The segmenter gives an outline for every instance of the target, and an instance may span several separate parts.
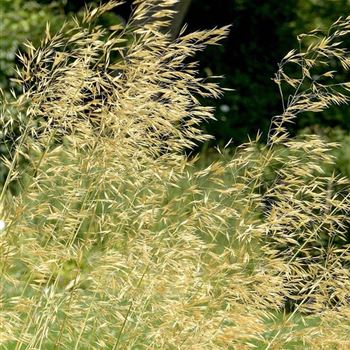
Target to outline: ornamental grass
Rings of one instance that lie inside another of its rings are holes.
[[[17,82],[22,88],[22,93],[2,101],[1,136],[11,155],[2,159],[8,170],[6,180],[0,188],[0,255],[1,277],[0,344],[3,349],[120,349],[350,349],[350,246],[347,237],[350,221],[349,179],[323,171],[335,162],[330,151],[337,146],[312,135],[297,139],[288,133],[288,126],[303,112],[317,112],[349,101],[350,82],[338,82],[336,70],[350,68],[349,52],[341,41],[350,34],[350,17],[337,20],[326,34],[316,31],[299,36],[300,49],[290,51],[278,65],[276,97],[282,99],[281,114],[273,117],[266,143],[259,135],[236,149],[228,160],[222,156],[207,166],[198,167],[198,158],[189,155],[195,146],[209,139],[202,131],[202,124],[213,118],[213,109],[198,102],[207,97],[220,97],[225,90],[217,85],[218,77],[199,78],[193,56],[208,45],[217,45],[228,33],[229,27],[187,33],[185,27],[175,40],[166,30],[173,15],[174,0],[137,0],[128,23],[107,28],[98,25],[98,17],[120,5],[122,1],[113,1],[96,8],[87,8],[83,16],[53,35],[48,24],[40,47],[26,43],[27,52],[20,54]]]

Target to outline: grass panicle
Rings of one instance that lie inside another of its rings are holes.
[[[300,38],[300,50],[292,50],[282,60],[275,78],[283,101],[282,114],[272,119],[268,142],[263,144],[258,137],[239,147],[229,160],[220,159],[204,167],[198,167],[196,158],[187,157],[185,152],[211,137],[202,133],[201,124],[213,118],[213,109],[199,103],[200,97],[220,97],[223,91],[212,77],[210,81],[198,78],[193,56],[208,45],[218,44],[228,33],[228,27],[186,34],[184,29],[174,41],[165,30],[172,15],[174,1],[138,0],[127,24],[104,29],[96,23],[98,16],[123,3],[115,0],[96,8],[87,8],[82,18],[76,18],[73,27],[65,27],[54,35],[48,28],[39,48],[27,43],[27,52],[19,55],[22,63],[17,80],[24,92],[10,101],[4,102],[1,117],[3,139],[13,149],[3,161],[9,171],[1,190],[1,218],[5,225],[0,232],[1,286],[0,341],[4,349],[289,349],[346,349],[350,347],[349,321],[350,311],[350,247],[346,237],[350,219],[349,179],[327,175],[323,169],[334,164],[330,151],[335,145],[312,135],[299,139],[290,137],[287,126],[302,112],[325,110],[330,104],[348,103],[350,83],[335,82],[334,61],[343,69],[350,69],[349,53],[342,45],[342,38],[350,33],[350,17],[337,21],[327,34],[315,32]],[[289,64],[300,66],[300,77],[288,76]],[[20,138],[11,139],[13,125],[20,129]],[[294,90],[286,97],[287,84]]]

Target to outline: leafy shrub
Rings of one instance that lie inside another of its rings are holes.
[[[257,139],[239,147],[229,163],[218,161],[198,171],[184,151],[209,138],[201,132],[200,123],[212,118],[212,110],[199,104],[198,97],[219,97],[223,91],[216,84],[196,78],[196,65],[189,60],[196,52],[219,42],[227,33],[228,27],[180,35],[174,42],[160,30],[166,25],[174,1],[164,0],[151,21],[144,21],[160,1],[137,0],[133,15],[125,26],[119,25],[109,37],[103,27],[94,25],[95,18],[121,3],[117,0],[87,11],[74,28],[52,35],[48,30],[40,48],[28,45],[28,53],[21,56],[23,66],[18,79],[24,90],[15,102],[7,102],[2,119],[8,109],[25,110],[26,116],[13,156],[4,160],[9,170],[0,197],[2,219],[1,244],[2,298],[0,339],[4,348],[27,349],[224,349],[261,347],[265,349],[299,346],[318,348],[349,347],[349,245],[334,245],[334,240],[342,238],[349,222],[350,195],[348,179],[323,174],[322,165],[334,162],[329,150],[334,146],[313,135],[299,141],[288,137],[287,126],[300,112],[323,110],[332,104],[346,103],[349,83],[333,86],[330,73],[325,73],[325,81],[314,82],[308,75],[315,65],[336,59],[348,66],[347,50],[341,48],[341,38],[349,33],[350,18],[336,22],[326,37],[311,36],[315,40],[305,52],[290,51],[282,61],[276,78],[284,103],[283,114],[273,118],[267,144],[260,146]],[[283,311],[287,300],[295,300],[294,310],[277,321],[276,314]],[[299,77],[288,77],[287,64],[297,64],[302,71]],[[296,91],[286,100],[283,94],[284,84],[291,84]],[[19,183],[20,193],[15,196],[8,190],[12,182]],[[131,35],[134,39],[125,47],[125,42]],[[26,158],[26,165],[18,161]]]

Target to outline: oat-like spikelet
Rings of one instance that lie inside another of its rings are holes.
[[[82,19],[76,19],[74,26],[51,35],[48,27],[40,48],[27,43],[28,53],[20,55],[24,67],[18,71],[23,94],[3,108],[1,119],[5,135],[9,136],[13,112],[21,111],[20,138],[13,140],[14,150],[10,158],[3,160],[9,169],[7,178],[1,189],[0,218],[5,225],[0,231],[1,296],[0,327],[0,345],[12,349],[218,349],[283,348],[287,345],[312,348],[349,347],[349,245],[343,240],[349,224],[349,179],[324,175],[322,167],[333,163],[328,151],[333,146],[313,136],[300,140],[290,139],[285,125],[301,112],[325,108],[331,103],[346,103],[349,84],[336,85],[312,81],[310,72],[317,62],[335,57],[348,69],[347,52],[336,42],[349,33],[349,18],[337,22],[327,36],[314,43],[304,52],[291,52],[283,59],[276,77],[282,93],[284,81],[296,87],[295,92],[285,104],[283,114],[273,120],[268,142],[265,146],[257,139],[239,147],[228,162],[218,161],[202,169],[183,152],[210,137],[201,133],[200,124],[212,117],[212,109],[199,104],[198,97],[219,97],[222,91],[216,84],[198,79],[192,56],[207,45],[216,44],[227,34],[228,27],[180,35],[174,40],[164,32],[176,1],[137,0],[131,20],[125,25],[103,28],[94,24],[97,17],[122,3],[114,0],[97,8],[88,8]],[[288,77],[283,68],[289,63],[299,63],[302,73],[298,81]],[[292,302],[294,310],[283,313],[287,302]],[[11,184],[16,184],[18,194],[10,192]]]

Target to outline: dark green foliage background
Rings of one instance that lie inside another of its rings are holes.
[[[271,116],[280,112],[281,104],[276,87],[271,79],[276,71],[277,63],[291,47],[295,46],[295,38],[290,26],[296,15],[295,0],[280,1],[276,0],[262,1],[223,0],[215,3],[208,1],[204,4],[201,0],[194,0],[187,18],[191,30],[198,28],[204,28],[231,23],[232,27],[230,35],[221,47],[211,47],[199,57],[202,69],[226,76],[222,84],[226,87],[232,88],[236,91],[226,93],[223,99],[218,102],[217,115],[218,121],[208,126],[208,131],[214,134],[218,140],[225,142],[232,138],[235,144],[239,144],[245,141],[248,134],[253,136],[258,130],[267,131]],[[220,105],[226,105],[230,108],[229,112],[220,111]]]
[[[321,1],[304,0],[300,1],[290,0],[281,1],[277,0],[264,1],[260,0],[229,0],[213,1],[193,0],[186,21],[191,29],[204,28],[231,23],[232,27],[230,35],[222,47],[210,48],[201,54],[199,58],[203,74],[209,71],[226,76],[223,82],[224,87],[234,88],[235,92],[228,92],[222,100],[218,102],[218,106],[225,104],[230,107],[230,112],[224,112],[217,108],[217,121],[208,126],[208,131],[216,136],[217,141],[227,142],[231,137],[236,145],[247,140],[247,135],[254,136],[259,129],[265,133],[268,128],[271,116],[281,113],[281,102],[277,87],[271,79],[278,68],[277,64],[288,51],[298,47],[297,35],[311,30],[318,27],[324,31],[337,19],[341,16],[346,16],[350,14],[350,0],[325,0]],[[321,114],[308,114],[299,119],[294,131],[315,124],[330,127],[338,126],[346,130],[350,131],[350,108],[333,109]],[[345,77],[341,75],[338,79],[344,81]]]

